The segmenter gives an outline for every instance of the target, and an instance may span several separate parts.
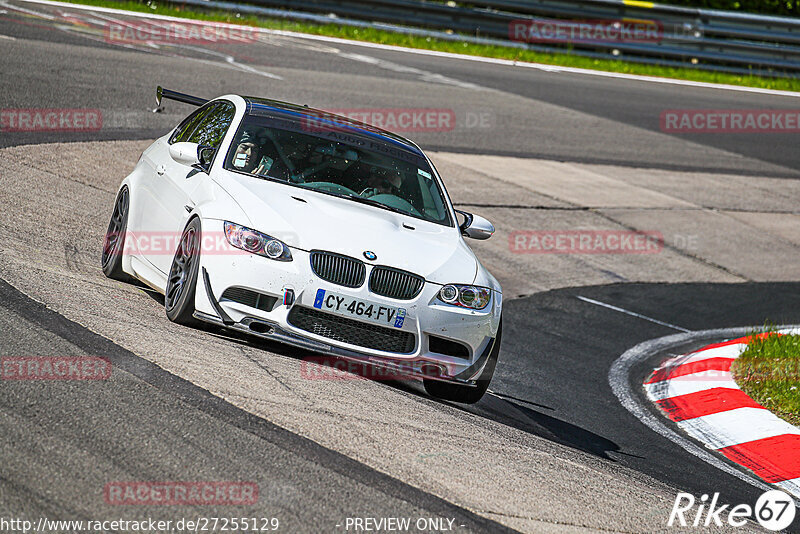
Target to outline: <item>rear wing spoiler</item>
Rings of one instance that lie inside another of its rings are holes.
[[[161,103],[163,98],[174,100],[180,102],[197,106],[201,106],[207,103],[208,100],[182,93],[166,89],[158,85],[156,92],[157,109],[161,107]]]

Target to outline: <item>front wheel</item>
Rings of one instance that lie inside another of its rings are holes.
[[[165,293],[165,309],[167,317],[174,322],[185,325],[193,325],[197,323],[193,316],[194,311],[195,293],[200,261],[201,226],[199,218],[194,218],[184,229],[169,272]]]
[[[131,277],[122,270],[122,261],[127,227],[129,207],[129,191],[127,186],[121,188],[116,198],[113,211],[104,240],[101,259],[102,272],[109,278],[126,282],[131,281]]]
[[[423,384],[427,393],[433,397],[454,402],[466,404],[473,404],[478,402],[484,395],[488,389],[490,383],[494,373],[500,350],[502,330],[502,319],[501,319],[491,352],[489,356],[486,364],[477,381],[477,386],[468,386],[460,384],[435,380],[423,379]]]

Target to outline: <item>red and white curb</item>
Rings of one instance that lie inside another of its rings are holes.
[[[687,434],[736,463],[749,469],[762,480],[800,498],[800,429],[779,418],[747,396],[733,380],[730,369],[733,362],[744,350],[750,337],[741,337],[727,341],[706,346],[694,352],[669,359],[653,372],[644,384],[646,394]],[[779,333],[800,333],[796,330],[783,330]]]

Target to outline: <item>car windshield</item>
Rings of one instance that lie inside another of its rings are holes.
[[[437,223],[451,225],[443,194],[426,159],[389,142],[359,135],[335,126],[322,126],[318,120],[300,121],[248,115],[243,120],[226,158],[224,168],[261,178],[283,181],[289,184],[347,198],[362,203]]]

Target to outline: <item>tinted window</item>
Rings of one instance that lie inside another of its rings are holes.
[[[248,116],[243,119],[226,159],[225,168],[261,178],[282,181],[288,184],[347,198],[362,203],[442,224],[451,225],[448,209],[434,172],[425,158],[394,143],[370,137],[365,137],[336,128],[320,128],[316,125],[276,119]]]
[[[225,102],[217,104],[214,108],[204,115],[188,139],[189,142],[196,143],[217,148],[221,142],[227,130],[233,119],[235,112],[235,108],[231,103]]]
[[[206,114],[207,114],[219,104],[214,103],[212,104],[207,104],[191,114],[184,120],[175,132],[170,140],[170,144],[177,142],[186,142],[193,133]]]

